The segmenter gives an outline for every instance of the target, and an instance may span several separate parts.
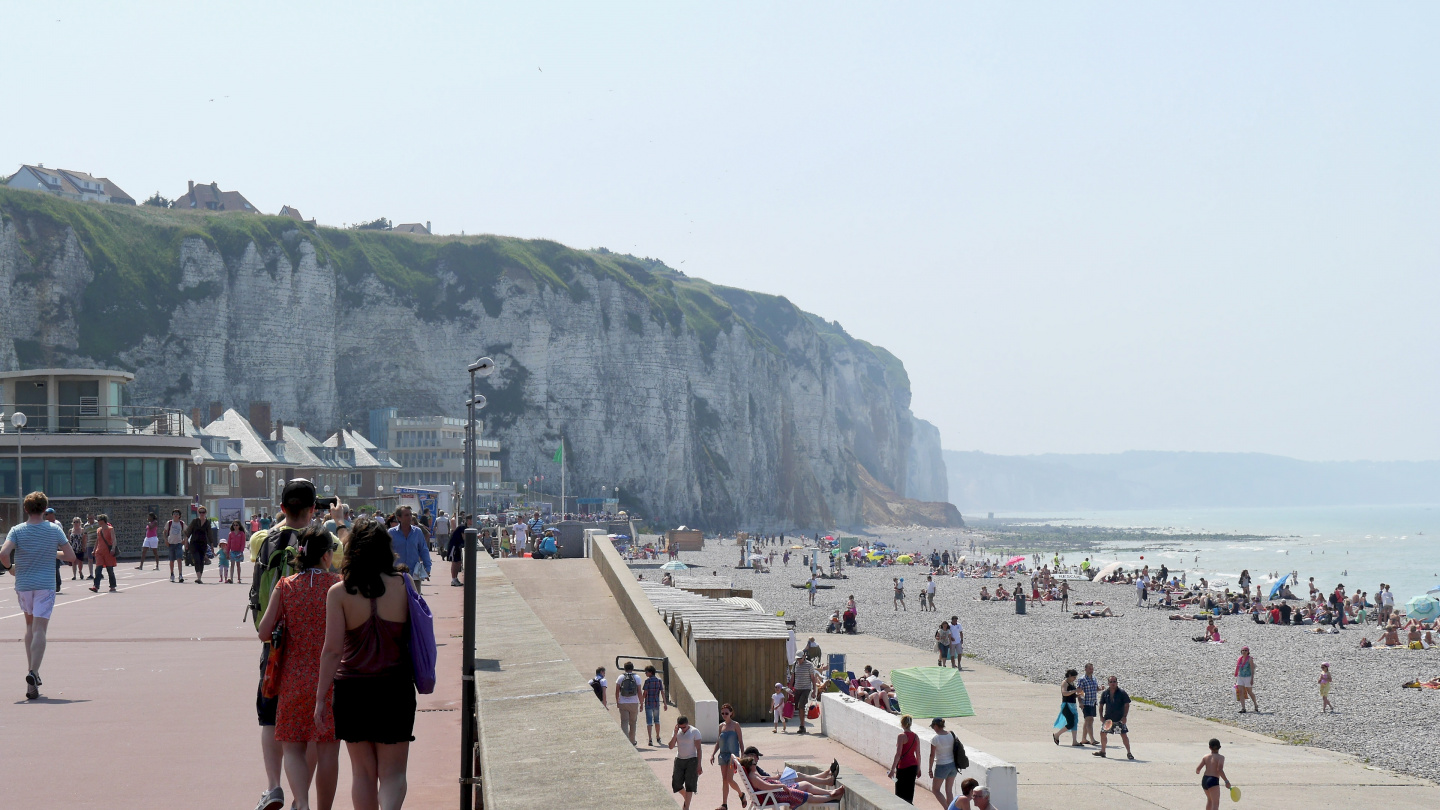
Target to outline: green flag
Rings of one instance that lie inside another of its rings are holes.
[[[553,461],[558,464],[563,463],[564,453],[564,446],[562,441],[553,458]]]

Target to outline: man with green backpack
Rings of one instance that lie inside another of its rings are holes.
[[[250,538],[255,560],[247,610],[258,628],[277,580],[296,572],[292,552],[300,531],[310,526],[317,504],[315,484],[305,479],[290,479],[283,488],[281,499],[281,518],[271,527],[257,532]],[[278,698],[265,698],[257,684],[256,709],[261,732],[262,757],[269,786],[257,805],[257,810],[280,810],[285,804],[283,789],[280,782],[283,756],[282,747],[274,738]],[[267,641],[263,645],[259,671],[262,682],[272,645]]]

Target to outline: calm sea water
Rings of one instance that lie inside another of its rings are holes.
[[[1440,585],[1440,505],[1359,507],[1190,509],[1075,512],[1036,514],[996,513],[996,519],[1043,518],[1048,523],[1166,530],[1182,532],[1264,535],[1271,540],[1244,542],[1223,539],[1153,543],[1143,549],[1139,543],[1113,542],[1102,544],[1096,556],[1101,561],[1143,562],[1187,571],[1190,582],[1203,575],[1212,580],[1224,580],[1237,589],[1240,570],[1248,569],[1256,582],[1269,582],[1270,574],[1297,571],[1302,585],[1313,575],[1317,584],[1328,589],[1342,581],[1349,592],[1357,588],[1375,594],[1381,582],[1389,583],[1398,603]]]

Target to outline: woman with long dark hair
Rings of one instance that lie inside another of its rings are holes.
[[[341,567],[342,582],[331,587],[327,595],[324,648],[320,659],[316,709],[318,716],[322,697],[334,687],[334,721],[337,738],[346,741],[353,773],[352,802],[356,810],[393,809],[402,807],[407,788],[406,769],[416,707],[416,696],[409,647],[409,602],[403,577],[396,569],[390,536],[381,523],[363,518],[354,524]]]
[[[296,574],[278,580],[258,628],[260,640],[270,641],[275,627],[283,622],[275,737],[282,747],[285,770],[297,808],[308,810],[312,768],[307,763],[307,747],[314,742],[317,758],[314,769],[317,803],[322,810],[332,807],[338,776],[338,747],[328,690],[316,693],[320,659],[325,637],[325,615],[329,590],[340,578],[329,571],[332,559],[332,537],[321,528],[312,527],[302,530],[297,539]]]

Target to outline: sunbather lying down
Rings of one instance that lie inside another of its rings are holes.
[[[1402,688],[1436,689],[1440,691],[1440,676],[1436,677],[1424,682],[1416,681],[1402,684]]]
[[[1124,614],[1116,614],[1109,608],[1107,607],[1102,610],[1076,611],[1072,613],[1072,619],[1083,619],[1112,617],[1118,616]]]

